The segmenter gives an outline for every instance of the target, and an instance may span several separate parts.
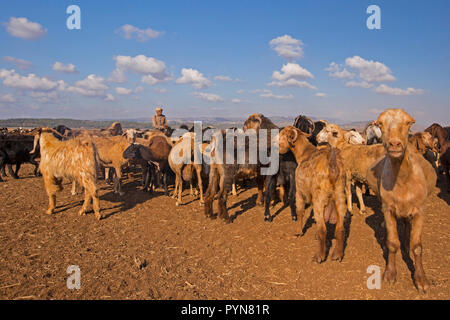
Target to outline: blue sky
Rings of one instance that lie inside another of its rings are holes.
[[[156,105],[163,105],[168,117],[234,116],[243,117],[255,112],[271,115],[293,116],[304,114],[320,118],[326,117],[354,121],[374,119],[386,107],[403,107],[424,125],[436,121],[448,126],[450,122],[450,21],[450,1],[268,1],[54,1],[2,1],[0,8],[0,118],[21,117],[70,117],[84,119],[121,119],[150,117]],[[74,3],[81,8],[81,30],[69,30],[66,26],[66,8]],[[369,30],[366,26],[367,6],[377,4],[381,10],[381,30]]]

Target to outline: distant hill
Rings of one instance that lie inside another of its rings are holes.
[[[65,125],[71,128],[84,128],[88,129],[103,128],[107,128],[114,122],[118,120],[104,120],[98,121],[92,120],[62,119],[40,118],[35,119],[33,118],[17,118],[13,119],[0,120],[0,127],[21,127],[25,128],[46,127],[54,127],[58,125]],[[124,120],[126,121],[120,121],[120,122],[124,128],[152,128],[152,122],[137,122]]]
[[[151,118],[114,120],[85,120],[60,118],[56,119],[48,118],[15,118],[11,119],[0,120],[0,127],[16,128],[17,127],[29,128],[42,127],[54,127],[58,125],[65,125],[71,128],[83,128],[87,129],[106,128],[110,126],[113,122],[118,121],[121,123],[123,128],[133,128],[148,129],[152,128]],[[231,127],[242,127],[243,123],[246,119],[246,117],[187,117],[183,118],[173,118],[169,119],[169,125],[175,128],[183,124],[191,127],[195,121],[201,121],[204,126],[213,126],[221,129]],[[341,120],[332,118],[324,118],[331,123],[336,123],[347,129],[354,128],[358,130],[363,130],[368,121],[363,121],[346,123]],[[290,117],[280,116],[268,116],[276,125],[282,127],[293,124],[295,116]],[[310,117],[314,121],[320,120],[318,118]]]

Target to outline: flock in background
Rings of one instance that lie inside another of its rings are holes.
[[[298,221],[302,235],[305,228],[305,205],[311,205],[317,229],[318,248],[314,260],[319,263],[326,260],[326,223],[335,224],[335,246],[330,258],[341,261],[344,255],[344,222],[347,212],[352,213],[352,185],[358,200],[360,214],[366,213],[363,195],[375,194],[380,201],[387,233],[388,262],[383,278],[389,282],[396,282],[395,257],[400,245],[397,229],[397,219],[407,219],[410,232],[410,251],[414,256],[414,281],[418,291],[427,291],[428,284],[422,264],[422,250],[421,237],[424,220],[423,204],[436,185],[438,177],[446,177],[448,193],[450,190],[450,130],[435,123],[422,132],[411,134],[410,129],[415,120],[402,109],[386,109],[361,132],[345,129],[322,120],[315,122],[303,115],[297,117],[291,127],[279,128],[269,119],[261,114],[250,115],[243,125],[242,131],[255,130],[259,145],[259,129],[281,129],[278,136],[279,170],[275,175],[263,176],[260,172],[265,165],[260,161],[239,163],[236,157],[234,162],[221,161],[193,164],[195,132],[185,127],[187,133],[176,139],[171,137],[172,129],[166,131],[130,129],[125,130],[116,122],[106,129],[94,130],[71,129],[63,125],[52,128],[18,129],[0,128],[0,182],[7,166],[9,175],[17,179],[21,164],[30,163],[35,166],[34,175],[42,175],[49,200],[47,214],[54,213],[57,192],[62,190],[63,178],[71,182],[73,195],[81,185],[86,198],[78,214],[85,215],[91,203],[97,220],[102,218],[97,182],[100,174],[113,186],[114,192],[123,195],[121,180],[124,173],[141,166],[143,190],[152,192],[156,187],[163,187],[165,195],[169,195],[168,186],[175,175],[173,194],[177,205],[182,205],[182,195],[185,182],[190,184],[190,192],[197,195],[207,217],[223,219],[227,223],[233,220],[227,213],[227,200],[229,193],[236,194],[236,184],[245,189],[251,180],[255,181],[258,189],[257,204],[264,206],[264,221],[272,221],[270,205],[279,192],[279,197],[290,209],[292,220]],[[201,141],[201,152],[204,157],[215,158],[214,135],[210,141]],[[242,130],[235,128],[218,130],[225,156],[229,131]],[[213,203],[217,199],[218,214],[213,214]],[[269,137],[267,147],[269,153],[274,148]],[[245,151],[249,150],[249,139],[245,139]],[[189,160],[184,162],[174,161],[181,158]]]

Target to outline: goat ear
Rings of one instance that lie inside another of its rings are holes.
[[[296,141],[298,137],[298,133],[296,129],[292,128],[291,128],[288,133],[287,138],[289,146],[292,148],[295,141]]]
[[[259,115],[255,117],[257,121],[261,124],[262,124],[262,115]]]

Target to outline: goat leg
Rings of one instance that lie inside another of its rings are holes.
[[[163,174],[163,180],[164,188],[165,196],[169,196],[169,194],[167,184],[167,174],[165,171]]]
[[[337,211],[337,222],[335,232],[336,244],[331,257],[331,260],[342,261],[344,252],[344,238],[345,234],[344,225],[344,220],[346,212],[345,201],[345,197],[342,189],[342,193],[336,195],[335,202],[335,208]]]
[[[8,167],[8,171],[13,178],[15,179],[19,179],[18,177],[13,170],[12,165],[13,164],[8,163],[7,166]]]
[[[217,182],[218,176],[217,178],[216,171],[218,171],[214,168],[211,168],[210,174],[209,177],[209,184],[206,193],[204,209],[205,215],[208,218],[214,218],[212,211],[214,196],[216,192],[217,186]]]
[[[428,288],[429,284],[424,271],[422,263],[422,251],[421,236],[423,227],[423,223],[424,219],[422,213],[416,212],[413,216],[411,223],[410,247],[410,251],[412,251],[414,256],[414,269],[415,267],[414,277],[415,283],[419,292],[425,292]]]
[[[359,202],[360,208],[360,214],[363,215],[367,213],[363,198],[362,191],[362,184],[358,182],[356,182],[355,185],[356,194]]]
[[[290,208],[291,210],[291,217],[292,221],[296,222],[297,220],[296,206],[295,204],[296,200],[295,199],[296,192],[295,177],[293,172],[291,176],[289,179],[289,200],[288,198]]]
[[[266,186],[265,197],[264,201],[265,201],[264,221],[271,222],[272,222],[273,219],[270,214],[270,208],[269,210],[271,199],[272,199],[273,191],[275,187],[277,178],[275,174],[271,176],[267,176],[266,179]]]
[[[316,238],[318,242],[318,250],[314,257],[313,256],[313,261],[317,263],[321,263],[325,261],[326,247],[326,226],[324,218],[324,210],[326,205],[328,201],[317,199],[315,202],[313,199],[314,218],[316,222],[317,228],[316,234]]]
[[[264,187],[264,178],[259,172],[258,175],[256,179],[258,190],[258,194],[257,198],[256,203],[258,206],[263,206],[264,204],[264,193],[263,195]]]
[[[389,209],[383,211],[386,225],[387,237],[386,245],[388,250],[388,260],[387,264],[386,269],[383,275],[383,280],[389,283],[395,283],[397,274],[396,267],[396,253],[400,247],[400,243],[397,228],[397,221],[393,211]]]

